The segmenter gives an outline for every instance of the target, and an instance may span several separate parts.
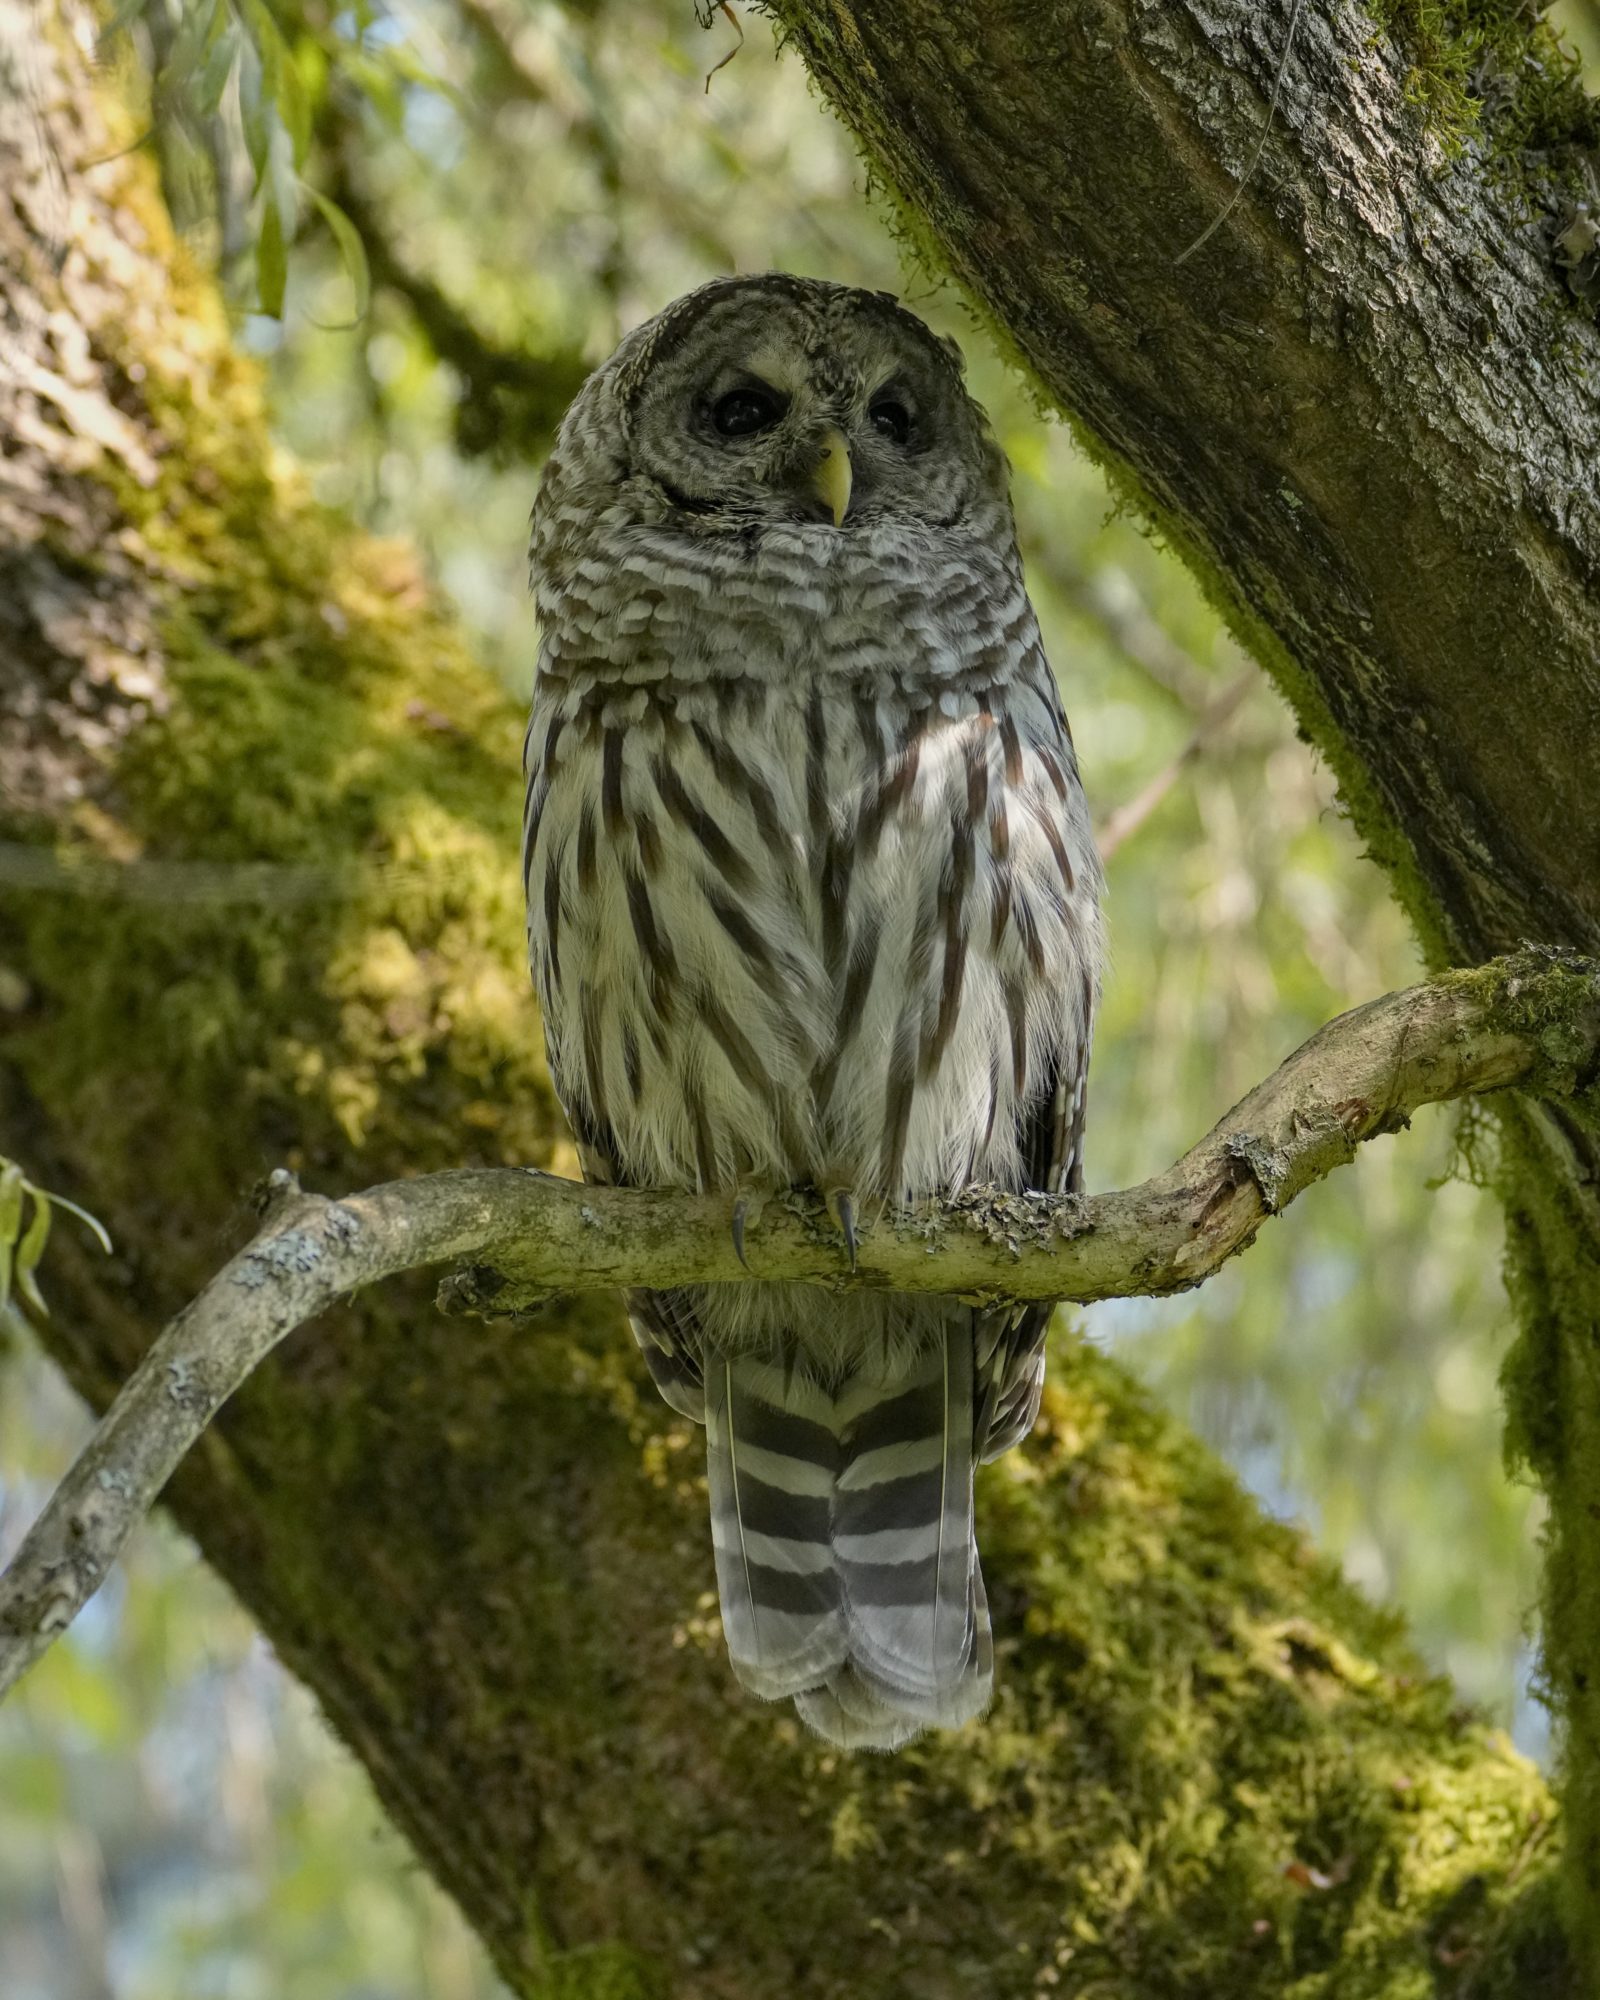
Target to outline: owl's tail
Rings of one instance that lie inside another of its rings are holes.
[[[972,1491],[973,1375],[971,1313],[963,1309],[943,1315],[942,1337],[885,1378],[852,1377],[833,1389],[798,1368],[753,1355],[707,1360],[706,1419],[713,1536],[724,1629],[740,1683],[767,1700],[793,1696],[801,1717],[822,1736],[845,1747],[896,1748],[927,1727],[958,1727],[986,1707],[992,1687],[992,1643],[974,1534]]]

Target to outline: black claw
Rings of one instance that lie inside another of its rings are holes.
[[[852,1273],[857,1269],[857,1238],[853,1198],[848,1193],[839,1193],[834,1200],[838,1225],[845,1241]]]
[[[737,1257],[742,1267],[748,1272],[750,1268],[746,1257],[744,1246],[746,1221],[749,1205],[748,1197],[739,1196],[734,1206],[731,1229],[733,1245]]]

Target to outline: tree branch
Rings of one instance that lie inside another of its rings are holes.
[[[0,1696],[69,1624],[103,1580],[129,1534],[222,1404],[286,1335],[356,1288],[403,1271],[469,1257],[475,1264],[444,1284],[441,1302],[459,1311],[520,1311],[554,1292],[640,1284],[663,1286],[769,1279],[1001,1298],[1090,1301],[1191,1289],[1252,1241],[1261,1224],[1373,1137],[1403,1128],[1420,1105],[1520,1086],[1547,1097],[1572,1097],[1600,1079],[1600,965],[1570,954],[1530,951],[1371,1002],[1336,1019],[1293,1054],[1169,1171],[1131,1190],[1094,1197],[1015,1196],[980,1187],[915,1211],[893,1212],[865,1235],[853,1270],[817,1199],[797,1194],[770,1203],[747,1241],[747,1268],[735,1256],[725,1197],[593,1187],[522,1169],[448,1171],[380,1186],[339,1201],[303,1193],[287,1172],[272,1177],[263,1230],[166,1329],[124,1388],[0,1579]]]

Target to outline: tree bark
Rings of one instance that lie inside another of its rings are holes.
[[[1293,8],[1290,0],[1095,0],[1088,5],[955,11],[938,0],[773,0],[773,11],[937,263],[946,265],[1110,474],[1183,553],[1294,708],[1436,965],[1476,963],[1527,938],[1591,951],[1600,935],[1600,814],[1594,808],[1600,686],[1600,255],[1570,271],[1557,238],[1600,155],[1600,108],[1562,71],[1531,10],[1383,8],[1399,39],[1357,5]],[[1600,1678],[1591,1667],[1600,1602],[1600,1106],[1506,1112],[1501,1170],[1521,1339],[1507,1370],[1511,1453],[1533,1465],[1552,1500],[1544,1639],[1547,1675],[1566,1720],[1569,1887],[1593,1982],[1600,1985]],[[1250,172],[1282,62],[1282,88],[1258,170]],[[1465,144],[1444,127],[1444,111],[1479,120]],[[1215,232],[1186,255],[1244,181],[1243,195]]]
[[[732,1688],[717,1629],[698,1437],[655,1401],[611,1307],[566,1302],[528,1332],[441,1320],[417,1286],[398,1285],[287,1341],[173,1480],[169,1501],[370,1770],[385,1804],[525,1996],[969,1995],[1268,1996],[1582,1992],[1554,1910],[1552,1809],[1537,1775],[1421,1672],[1400,1635],[1101,1358],[1063,1341],[1035,1438],[983,1476],[978,1509],[999,1645],[1001,1692],[986,1722],[888,1759],[842,1759]],[[50,1348],[93,1402],[106,1404],[156,1330],[247,1232],[242,1190],[280,1161],[327,1190],[453,1164],[573,1166],[543,1071],[522,962],[515,858],[520,720],[474,670],[403,550],[365,540],[312,504],[270,448],[254,372],[232,352],[218,303],[172,243],[145,165],[95,98],[80,44],[39,45],[22,0],[0,3],[0,838],[56,849],[50,886],[0,888],[0,959],[12,974],[0,1041],[4,1149],[105,1216],[120,1248],[108,1263],[63,1232],[46,1271]],[[72,892],[78,862],[121,859],[151,891],[114,900]]]

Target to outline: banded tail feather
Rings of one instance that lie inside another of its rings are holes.
[[[735,1673],[746,1688],[767,1699],[794,1698],[801,1717],[827,1739],[847,1747],[895,1748],[927,1727],[956,1727],[982,1712],[992,1688],[992,1643],[973,1526],[973,1348],[970,1310],[940,1310],[934,1338],[888,1375],[857,1369],[829,1385],[799,1366],[755,1354],[707,1357],[705,1409],[713,1538],[724,1627]]]

